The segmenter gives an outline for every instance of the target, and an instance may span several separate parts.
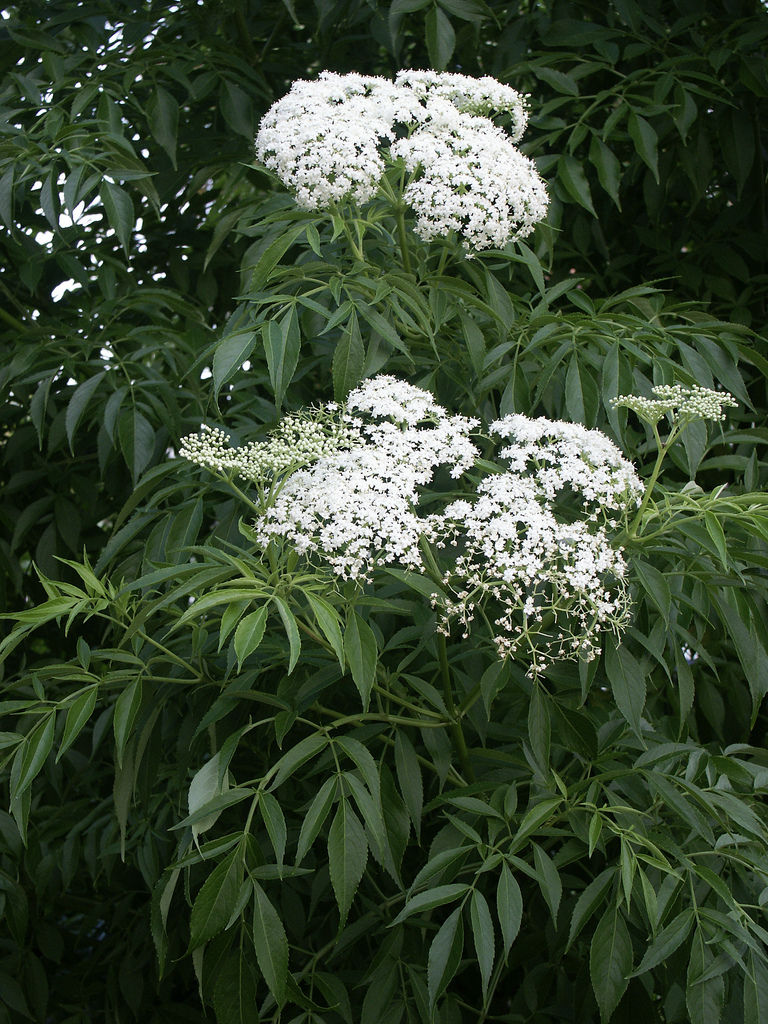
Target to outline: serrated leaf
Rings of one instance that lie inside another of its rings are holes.
[[[463,949],[463,931],[462,910],[460,906],[453,911],[439,929],[431,943],[428,956],[427,975],[430,1006],[433,1008],[455,974],[459,966]]]
[[[189,786],[187,798],[189,816],[195,815],[200,809],[208,804],[217,797],[229,790],[229,783],[225,766],[222,765],[221,750],[210,758],[194,775]],[[222,812],[223,808],[197,821],[192,826],[193,838],[196,842],[198,835],[214,826]]]
[[[263,639],[269,610],[268,604],[263,606],[245,616],[238,625],[234,637],[234,647],[238,662],[238,670],[247,657],[257,649]]]
[[[464,895],[471,888],[465,883],[451,883],[423,891],[408,899],[404,907],[391,923],[390,927],[394,927],[416,913],[424,913],[437,907],[447,904]]]
[[[684,910],[679,914],[657,935],[655,939],[647,949],[637,969],[631,974],[633,978],[659,965],[675,952],[687,937],[694,921],[694,911],[689,908]]]
[[[138,409],[124,411],[119,418],[118,427],[118,432],[121,448],[126,462],[130,470],[135,484],[151,460],[154,451],[155,443],[155,433],[153,427]]]
[[[247,957],[234,949],[217,967],[216,981],[213,994],[213,1003],[217,1024],[259,1024],[258,999],[257,989]]]
[[[56,759],[56,764],[72,744],[89,720],[95,707],[98,694],[98,684],[94,684],[87,689],[72,702],[68,709],[63,733]]]
[[[268,792],[262,792],[259,798],[259,809],[275,853],[276,862],[279,868],[283,866],[287,837],[287,831],[285,819],[281,808],[275,796]]]
[[[298,866],[317,837],[325,821],[332,806],[337,790],[337,778],[333,776],[325,781],[320,789],[311,802],[303,818],[296,851],[295,864]]]
[[[454,52],[456,41],[455,32],[449,19],[440,7],[434,5],[428,12],[425,19],[425,29],[427,49],[431,66],[437,71],[444,71]]]
[[[615,906],[610,906],[602,917],[595,930],[590,947],[590,977],[603,1024],[609,1020],[628,986],[628,976],[632,968],[632,949],[631,940],[622,916]]]
[[[654,129],[647,120],[633,111],[631,111],[628,118],[628,129],[638,154],[651,171],[656,182],[659,183],[658,160],[658,137]]]
[[[555,864],[546,852],[537,844],[533,844],[534,860],[538,882],[545,900],[550,910],[554,924],[557,925],[557,916],[562,894],[562,884]]]
[[[289,643],[289,657],[288,676],[292,673],[298,661],[301,650],[301,640],[297,622],[293,613],[285,602],[280,597],[272,597],[277,608],[285,630]]]
[[[106,371],[102,371],[76,387],[68,404],[65,416],[65,428],[70,450],[74,453],[73,443],[74,435],[91,399],[106,375]]]
[[[323,634],[328,641],[337,657],[340,666],[343,672],[345,666],[342,634],[339,616],[335,609],[326,601],[309,593],[305,593],[316,620]]]
[[[241,850],[237,847],[218,865],[204,883],[195,900],[192,908],[190,926],[190,951],[199,947],[224,929],[230,918],[238,898],[242,881],[243,869],[243,862]]]
[[[42,768],[53,744],[55,728],[55,714],[49,713],[30,732],[18,747],[14,757],[14,762],[11,774],[11,800],[17,803]]]
[[[212,370],[214,397],[217,398],[221,388],[243,364],[250,356],[256,343],[257,335],[255,331],[247,330],[229,335],[219,342],[214,353]]]
[[[482,980],[483,1000],[487,997],[488,986],[493,966],[495,954],[494,932],[492,919],[486,899],[478,889],[473,891],[470,907],[470,916],[473,938]]]
[[[717,974],[713,977],[707,977],[707,973],[715,957],[708,945],[701,930],[697,929],[694,933],[687,973],[686,986],[686,1003],[691,1024],[719,1024],[724,998],[724,982],[721,974]]]
[[[580,933],[585,924],[604,903],[606,893],[612,883],[616,870],[615,866],[603,870],[583,891],[577,900],[572,913],[567,949],[571,946]]]
[[[417,839],[419,839],[423,804],[423,785],[420,765],[413,745],[403,729],[397,729],[395,736],[395,761],[397,778],[406,808],[413,824]]]
[[[177,165],[176,160],[176,153],[179,113],[179,106],[172,94],[162,87],[158,85],[147,107],[147,115],[151,132],[156,140],[168,155],[175,170]]]
[[[375,637],[370,627],[356,612],[352,611],[348,617],[344,637],[344,654],[354,682],[360,695],[364,711],[367,711],[371,692],[375,679],[378,656],[378,650]]]
[[[518,884],[507,864],[503,862],[501,867],[496,896],[496,907],[502,935],[505,959],[519,931],[522,917],[523,905],[522,893]]]
[[[332,362],[332,375],[335,401],[343,402],[349,393],[361,380],[365,358],[365,349],[360,332],[358,319],[354,310],[350,316],[341,337],[336,345]]]
[[[621,204],[619,196],[619,189],[621,178],[621,165],[614,153],[601,140],[595,133],[592,138],[590,145],[589,156],[591,162],[596,169],[601,186],[613,201],[619,210],[621,210]]]
[[[564,154],[559,157],[557,168],[558,180],[562,182],[563,186],[570,197],[577,203],[596,217],[597,215],[592,202],[590,187],[581,163],[575,156]]]
[[[289,948],[285,930],[278,914],[259,884],[253,880],[253,888],[255,896],[253,927],[253,941],[259,968],[279,1008],[285,1002],[288,972]]]
[[[610,642],[606,645],[605,658],[605,669],[617,707],[634,732],[640,737],[640,719],[645,705],[646,693],[646,684],[640,665],[629,651],[623,646],[616,647]]]
[[[298,361],[301,345],[301,337],[295,305],[278,322],[273,320],[264,325],[262,329],[262,338],[271,382],[275,398],[276,408],[280,410],[285,393],[293,377]]]
[[[128,193],[120,186],[107,181],[102,181],[99,192],[110,225],[114,230],[121,244],[127,260],[129,254],[130,246],[135,220],[133,203]]]
[[[302,740],[282,756],[274,767],[276,771],[274,783],[272,788],[276,788],[283,784],[296,770],[322,750],[327,745],[328,741],[324,735],[314,734]]]
[[[344,927],[353,898],[364,872],[368,854],[367,839],[362,825],[346,799],[341,799],[328,835],[328,859],[331,882],[340,912],[340,930]]]
[[[113,722],[113,726],[116,748],[116,759],[118,767],[122,766],[124,750],[140,707],[142,699],[142,680],[140,675],[124,689],[116,701]]]

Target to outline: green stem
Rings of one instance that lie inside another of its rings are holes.
[[[2,308],[0,306],[0,319],[20,333],[26,333],[27,327],[24,323]]]
[[[469,759],[468,751],[459,716],[457,713],[453,698],[450,669],[448,660],[446,640],[444,634],[438,633],[437,638],[438,655],[443,683],[443,695],[449,715],[452,720],[450,728],[451,735],[463,769],[466,776],[471,782],[475,782],[475,775]]]
[[[408,274],[412,274],[412,269],[406,231],[405,220],[405,208],[399,203],[395,208],[395,211],[399,245],[404,269]]]
[[[664,459],[679,431],[673,428],[666,442],[662,444],[657,426],[653,423],[653,430],[658,449],[656,460],[653,470],[646,484],[645,492],[640,506],[627,531],[627,538],[631,540],[635,538],[644,515],[652,498],[653,491],[659,476]]]

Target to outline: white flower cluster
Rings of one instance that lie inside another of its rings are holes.
[[[324,458],[288,477],[274,502],[256,523],[256,533],[263,545],[281,537],[302,553],[317,553],[342,579],[368,580],[377,565],[399,564],[416,570],[421,567],[419,540],[425,525],[417,510],[420,498],[419,488],[429,483],[437,467],[445,464],[455,478],[472,466],[479,453],[468,437],[479,421],[448,414],[428,392],[386,375],[364,382],[348,396],[344,420],[354,437],[362,439],[360,447]]]
[[[635,505],[643,486],[608,439],[596,431],[570,430],[571,424],[509,416],[492,427],[503,436],[515,436],[516,429],[534,439],[501,451],[513,468],[480,481],[475,503],[462,500],[451,503],[441,514],[430,517],[429,538],[440,548],[452,548],[455,563],[447,570],[441,583],[454,596],[441,603],[442,630],[448,634],[452,620],[459,620],[466,636],[478,609],[493,606],[494,640],[501,657],[523,655],[527,660],[531,677],[543,671],[552,660],[576,655],[591,660],[599,649],[599,635],[608,628],[619,632],[627,617],[626,566],[621,549],[612,544],[609,530],[625,518],[630,504]],[[579,519],[559,500],[567,490],[580,491],[588,519]],[[601,498],[612,511],[596,526]],[[556,443],[534,445],[536,441],[555,437]],[[593,471],[587,458],[595,462]]]
[[[298,204],[307,209],[322,209],[346,200],[364,204],[376,194],[388,161],[401,159],[412,177],[404,191],[404,201],[416,211],[416,232],[426,240],[455,231],[463,235],[466,248],[502,247],[511,238],[524,238],[545,215],[548,203],[545,185],[532,162],[515,147],[528,121],[521,94],[489,77],[477,79],[458,74],[400,71],[393,82],[381,78],[323,72],[316,81],[295,81],[289,93],[271,107],[262,121],[256,141],[256,156],[294,192]],[[509,133],[492,123],[491,114],[507,114],[512,124]]]
[[[720,421],[725,419],[723,407],[734,407],[738,404],[729,393],[710,389],[697,385],[689,387],[680,384],[655,386],[651,389],[657,398],[650,399],[637,395],[625,395],[611,400],[614,407],[625,407],[635,411],[640,418],[651,424],[656,424],[664,415],[669,415],[674,422],[689,422],[699,419],[706,419]]]
[[[475,467],[480,453],[471,438],[480,421],[450,414],[426,390],[382,374],[353,390],[342,408],[332,403],[312,413],[287,415],[267,442],[231,449],[223,432],[205,427],[201,435],[185,439],[181,455],[218,472],[232,470],[249,479],[271,478],[268,499],[255,524],[255,536],[264,547],[275,540],[327,565],[338,578],[369,582],[377,566],[395,565],[433,575],[435,561],[424,561],[423,543],[429,543],[446,568],[432,578],[441,590],[433,596],[443,633],[457,620],[466,634],[477,615],[489,623],[500,656],[524,657],[533,676],[558,657],[594,657],[601,631],[620,630],[627,616],[626,568],[622,552],[611,539],[640,500],[643,488],[633,468],[604,434],[578,425],[513,415],[491,423],[491,431],[503,439],[499,462],[477,485],[471,498],[452,501],[436,512],[423,514],[419,503],[439,466],[456,478]]]

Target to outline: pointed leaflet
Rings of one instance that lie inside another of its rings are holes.
[[[340,667],[344,670],[344,663],[343,640],[339,617],[335,609],[326,601],[314,595],[306,593],[307,600],[311,607],[317,622],[339,661]]]
[[[496,897],[497,913],[501,929],[503,941],[504,956],[506,957],[519,931],[522,915],[523,905],[521,889],[505,861],[501,868]]]
[[[472,895],[470,914],[473,938],[481,974],[483,995],[484,1001],[487,996],[488,986],[493,965],[495,952],[494,945],[494,932],[492,918],[485,897],[476,889]]]
[[[268,605],[265,605],[244,617],[237,627],[234,638],[234,648],[238,661],[238,670],[247,657],[257,649],[263,638],[268,614]]]
[[[56,759],[56,764],[66,751],[70,747],[89,720],[96,704],[98,689],[98,683],[89,687],[74,700],[68,709],[63,733]]]
[[[344,926],[354,895],[364,871],[367,860],[368,850],[364,829],[345,797],[341,800],[329,832],[328,843],[328,855],[331,881],[340,911],[340,930]]]
[[[333,776],[325,781],[320,789],[313,799],[303,819],[298,841],[295,862],[298,866],[316,838],[325,821],[333,803],[337,786],[337,778]]]
[[[724,998],[724,983],[722,974],[706,977],[715,959],[714,954],[706,943],[702,930],[698,929],[694,932],[687,974],[686,995],[686,1004],[689,1012],[690,1024],[719,1024]]]
[[[628,116],[628,129],[636,150],[645,164],[649,167],[657,184],[660,180],[658,169],[658,135],[647,120],[633,111]]]
[[[421,770],[415,750],[403,729],[397,729],[395,739],[395,762],[398,781],[409,816],[413,824],[417,839],[420,834],[420,830],[423,801],[423,787]]]
[[[332,375],[335,399],[340,402],[344,401],[351,390],[359,383],[362,376],[365,354],[365,349],[360,332],[357,314],[353,311],[341,337],[337,343],[332,362]]]
[[[460,964],[463,947],[463,936],[462,907],[457,907],[441,926],[431,944],[428,956],[427,976],[430,1007],[433,1009],[438,999],[454,976]]]
[[[597,135],[593,135],[589,152],[590,161],[596,169],[601,186],[611,198],[619,210],[621,210],[621,204],[619,196],[619,187],[621,176],[621,165],[614,153],[601,141]]]
[[[218,398],[219,391],[223,385],[243,364],[250,356],[256,343],[257,336],[256,332],[248,330],[231,334],[223,338],[216,347],[213,360],[213,376],[214,398]]]
[[[287,830],[284,816],[281,808],[276,798],[270,792],[262,792],[259,798],[259,808],[272,844],[278,866],[282,869],[287,839]]]
[[[557,869],[548,854],[537,844],[532,844],[534,851],[534,859],[537,877],[542,893],[552,915],[553,923],[557,926],[557,916],[562,894],[562,885]]]
[[[768,1018],[768,969],[762,959],[750,950],[747,959],[748,970],[744,978],[744,1024],[763,1024]]]
[[[217,967],[213,1001],[217,1024],[258,1024],[259,1020],[257,989],[248,960],[248,956],[243,955],[235,948]]]
[[[604,902],[605,895],[616,873],[616,867],[605,868],[595,879],[593,879],[580,895],[576,903],[572,914],[568,942],[566,950],[570,947],[586,923]]]
[[[179,111],[178,103],[172,95],[165,89],[158,85],[147,107],[147,113],[150,129],[155,139],[168,155],[175,170],[176,166],[176,152]]]
[[[125,688],[116,701],[114,714],[113,725],[116,747],[116,758],[118,766],[122,766],[123,753],[141,704],[142,696],[142,681],[140,675],[134,681]]]
[[[188,791],[188,810],[190,816],[194,815],[212,800],[229,790],[229,785],[226,769],[221,762],[221,751],[219,751],[204,764],[196,773],[192,779]],[[199,834],[211,828],[215,823],[222,812],[223,808],[197,821],[192,826],[193,838],[196,842]]]
[[[68,404],[65,415],[65,429],[70,449],[73,453],[73,439],[76,430],[91,398],[107,374],[103,371],[88,379],[76,387]]]
[[[400,924],[409,917],[418,912],[423,913],[453,901],[467,892],[470,887],[465,883],[451,883],[421,892],[410,898],[395,919],[391,923],[390,927]]]
[[[262,338],[277,409],[280,409],[285,392],[294,374],[298,361],[301,344],[301,336],[295,305],[278,322],[271,321],[262,327]]]
[[[273,600],[276,605],[286,633],[289,643],[289,659],[288,676],[292,673],[295,667],[299,657],[301,649],[301,641],[297,621],[293,613],[285,602],[280,597],[273,597]]]
[[[682,943],[687,937],[694,919],[694,911],[689,908],[679,914],[658,934],[656,938],[646,951],[638,967],[633,973],[633,978],[657,966],[669,957]]]
[[[435,4],[428,12],[425,19],[426,43],[431,66],[438,71],[444,71],[454,52],[456,41],[455,33],[449,17]]]
[[[275,909],[258,883],[253,880],[253,887],[255,898],[253,926],[253,939],[258,965],[276,1002],[280,1007],[285,1002],[288,970],[289,947],[284,927]]]
[[[597,215],[593,205],[589,184],[580,161],[575,156],[563,154],[558,160],[558,179],[563,185],[567,193],[573,200],[591,213],[596,217]]]
[[[195,900],[191,914],[190,935],[190,950],[195,949],[223,930],[229,920],[239,895],[243,872],[243,862],[241,850],[237,847],[216,867],[203,885]]]
[[[28,734],[19,746],[15,755],[11,778],[11,801],[16,802],[29,786],[42,768],[53,744],[55,725],[55,713],[50,713]]]
[[[133,203],[128,193],[121,187],[105,180],[101,184],[99,192],[109,223],[117,235],[126,256],[128,257],[131,238],[135,221]]]
[[[367,711],[372,687],[375,679],[378,651],[374,634],[366,622],[354,611],[349,615],[344,637],[344,651],[353,679],[361,697],[364,711]]]
[[[598,1004],[603,1024],[609,1020],[625,991],[628,985],[628,976],[632,968],[632,945],[625,923],[616,906],[610,906],[596,927],[590,947],[590,974],[593,988]]]
[[[615,647],[609,640],[606,646],[605,657],[605,668],[618,709],[636,734],[640,736],[640,718],[645,704],[646,694],[646,685],[642,670],[638,662],[624,646]]]
[[[154,451],[155,443],[155,435],[153,427],[137,408],[126,410],[120,415],[118,423],[118,434],[120,442],[120,446],[135,483],[148,464]]]

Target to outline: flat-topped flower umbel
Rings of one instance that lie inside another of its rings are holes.
[[[362,205],[378,194],[386,169],[398,165],[409,174],[401,200],[416,213],[415,232],[426,241],[456,231],[469,251],[503,246],[511,239],[524,238],[545,215],[548,203],[545,185],[532,162],[516,148],[528,120],[522,95],[493,79],[425,71],[400,71],[393,82],[380,77],[322,72],[316,81],[295,81],[289,93],[272,106],[262,120],[256,140],[256,155],[294,193],[299,206],[309,210],[326,209],[346,201]],[[493,115],[504,115],[509,123],[508,131],[493,123]]]

